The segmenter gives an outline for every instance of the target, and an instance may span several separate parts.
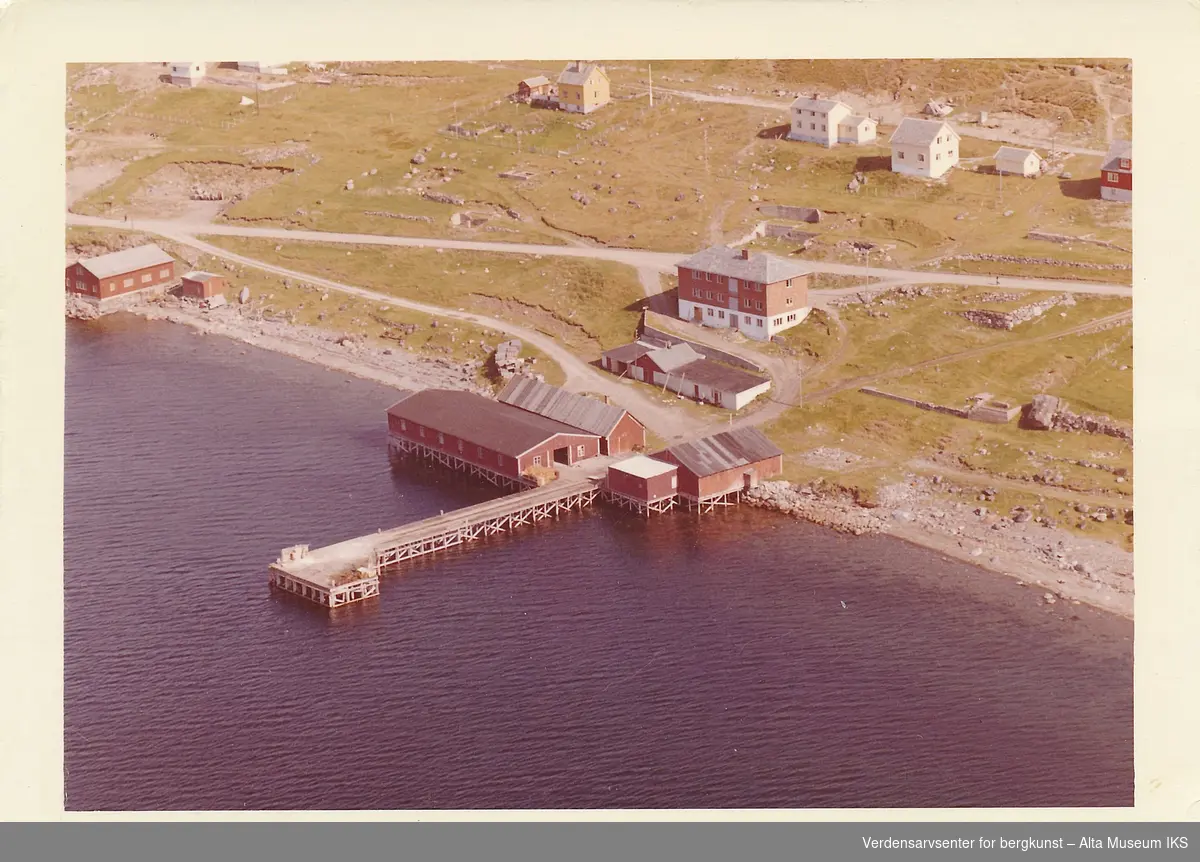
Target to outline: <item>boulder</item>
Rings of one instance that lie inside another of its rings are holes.
[[[1028,408],[1027,417],[1027,422],[1030,427],[1036,430],[1049,430],[1052,426],[1053,420],[1060,407],[1060,398],[1043,394],[1039,394],[1033,397],[1032,401]]]
[[[238,301],[240,304],[244,304],[249,301],[250,296],[250,292],[248,287],[243,287],[238,294]]]

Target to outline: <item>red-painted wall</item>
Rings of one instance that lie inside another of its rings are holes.
[[[633,451],[635,447],[645,447],[645,427],[635,418],[627,412],[602,444],[602,453],[612,455],[626,454]]]
[[[671,480],[676,478],[676,472],[670,472],[647,478],[636,476],[610,468],[607,474],[607,483],[610,490],[622,495],[645,502],[653,502],[674,496],[677,492]]]
[[[170,262],[112,276],[99,280],[80,264],[74,264],[66,268],[65,279],[67,291],[99,299],[105,299],[171,282],[175,276],[175,261]],[[129,286],[125,285],[125,279],[132,279],[133,283]],[[151,277],[149,281],[142,281],[143,276],[149,274]],[[79,282],[83,282],[84,288],[79,288]]]
[[[782,456],[777,456],[747,465],[705,476],[699,477],[681,464],[668,451],[653,455],[657,459],[678,465],[678,492],[698,499],[744,489],[744,474],[752,472],[756,480],[768,479],[782,472]]]
[[[1127,190],[1132,190],[1132,171],[1101,171],[1101,185],[1106,187]],[[1110,179],[1110,174],[1115,174],[1116,178],[1115,182]]]

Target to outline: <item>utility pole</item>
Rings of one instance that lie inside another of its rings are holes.
[[[648,63],[649,96],[649,107],[653,109],[653,92],[652,69],[652,64]]]
[[[998,172],[1000,177],[999,184],[1000,206],[1003,210],[1003,180],[1004,172],[1001,168]]]
[[[706,175],[710,173],[709,166],[708,154],[707,137],[708,139],[707,131],[707,127],[705,127],[704,132],[704,151],[705,165]]]

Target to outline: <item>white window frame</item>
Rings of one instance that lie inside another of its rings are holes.
[[[542,462],[542,455],[534,455],[533,458],[533,466],[541,466]]]
[[[402,419],[400,421],[400,427],[401,431],[407,431],[407,424],[406,420]]]
[[[170,275],[170,269],[161,269],[159,274],[160,278],[168,278]]]
[[[585,456],[586,446],[580,443],[577,447],[577,457],[582,458]]]
[[[141,278],[141,283],[148,283],[153,281],[153,273],[144,273]]]
[[[439,432],[437,436],[437,440],[439,445],[444,445],[445,441],[444,433]]]
[[[123,279],[123,287],[128,288],[134,286],[134,279],[131,277]]]

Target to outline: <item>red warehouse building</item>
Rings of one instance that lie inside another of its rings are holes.
[[[609,499],[645,513],[651,511],[664,511],[672,507],[677,496],[678,470],[676,465],[641,455],[636,455],[611,465],[608,469],[605,481],[605,490]]]
[[[569,392],[526,375],[515,375],[497,397],[500,402],[563,424],[600,438],[600,455],[619,455],[645,447],[646,427],[626,410],[603,401]]]
[[[80,260],[66,268],[66,290],[97,302],[147,289],[156,288],[175,281],[175,260],[157,245],[149,244],[84,260]]]
[[[407,393],[388,410],[389,448],[392,452],[431,454],[451,466],[478,473],[494,481],[498,479],[527,484],[524,472],[535,466],[552,467],[556,464],[568,465],[599,455],[600,440],[597,436],[473,393],[453,390],[429,389]]]
[[[693,504],[714,504],[757,485],[759,481],[782,473],[782,451],[756,428],[747,427],[724,432],[702,439],[676,445],[653,455],[654,459],[678,465],[678,495]]]

